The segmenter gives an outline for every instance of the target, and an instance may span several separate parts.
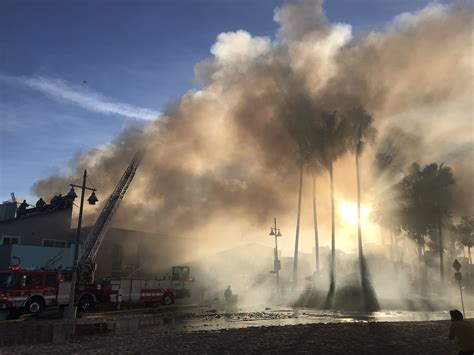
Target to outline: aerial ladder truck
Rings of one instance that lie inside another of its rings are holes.
[[[133,157],[114,190],[105,205],[91,230],[90,231],[83,245],[83,251],[78,263],[79,275],[80,275],[79,280],[83,282],[94,282],[95,276],[96,265],[95,261],[97,256],[98,251],[103,241],[112,219],[120,204],[135,175],[137,169],[140,164],[144,154],[139,150]]]
[[[84,242],[82,248],[82,252],[77,264],[77,282],[74,295],[75,302],[81,311],[87,311],[93,308],[96,303],[126,302],[157,303],[170,304],[174,303],[175,290],[163,287],[154,280],[113,279],[100,283],[95,283],[96,257],[112,219],[127,191],[143,158],[143,154],[140,150],[133,157],[102,210]],[[17,266],[9,270],[0,272],[0,309],[20,309],[30,313],[38,313],[49,306],[67,306],[70,302],[71,282],[66,281],[67,277],[61,270],[54,270],[43,268],[35,270],[24,270]]]

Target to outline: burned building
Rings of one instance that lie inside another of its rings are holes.
[[[184,256],[189,255],[192,247],[188,239],[179,237],[156,233],[116,228],[111,227],[107,232],[104,240],[99,250],[96,260],[97,266],[96,277],[133,277],[137,278],[161,276],[165,270],[170,271],[170,266],[185,262]],[[92,227],[84,227],[81,232],[82,238],[84,241]],[[76,234],[76,228],[71,231],[71,239]]]
[[[16,201],[6,202],[0,205],[0,269],[8,268],[12,257],[19,257],[22,267],[60,267],[67,268],[72,266],[77,229],[71,228],[73,203],[61,197],[53,203],[38,207],[31,207],[24,209],[19,213]],[[163,270],[170,270],[170,266],[183,262],[179,255],[186,255],[190,248],[189,241],[183,238],[155,233],[115,228],[111,227],[107,230],[104,241],[99,250],[97,257],[97,268],[96,277],[126,277],[130,275],[136,277],[151,276]],[[92,227],[86,226],[81,229],[81,244],[85,241]]]
[[[0,236],[1,238],[0,243],[2,246],[9,245],[24,245],[54,247],[61,247],[65,248],[70,246],[70,239],[69,235],[72,216],[72,203],[68,203],[64,200],[59,203],[54,205],[52,204],[41,207],[36,207],[28,208],[19,214],[19,208],[16,208],[16,202],[6,202],[0,205]]]
[[[42,203],[32,206],[24,201],[17,207],[17,202],[13,199],[0,205],[0,269],[5,269],[10,265],[13,258],[24,267],[68,267],[72,265],[73,256],[69,234],[72,216],[72,200],[56,196],[50,204]]]

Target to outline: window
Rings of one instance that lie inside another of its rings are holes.
[[[42,288],[43,286],[43,275],[25,275],[24,274],[23,279],[24,277],[22,286],[29,288]]]
[[[48,247],[65,248],[66,246],[66,241],[57,240],[49,239],[43,239],[43,246]]]
[[[10,273],[0,273],[0,289],[10,289],[15,288],[18,284],[18,274]]]
[[[33,286],[36,288],[38,288],[42,287],[43,277],[42,275],[34,275],[33,278]]]
[[[56,286],[57,282],[57,276],[55,275],[46,275],[45,282],[46,287],[49,287]]]
[[[11,236],[3,235],[2,238],[2,245],[9,245],[20,244],[20,237],[18,236]]]
[[[22,287],[31,288],[41,288],[42,286],[43,279],[43,275],[42,275],[27,274],[22,276]]]
[[[188,281],[189,279],[189,267],[185,266],[173,266],[172,269],[172,280],[175,281]]]

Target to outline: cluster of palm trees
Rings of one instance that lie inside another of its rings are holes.
[[[308,100],[300,103],[309,108],[296,119],[291,115],[287,123],[290,132],[298,144],[299,168],[299,186],[296,229],[293,275],[293,289],[296,289],[298,261],[298,250],[300,226],[303,177],[305,169],[312,175],[312,190],[314,230],[316,257],[316,273],[320,271],[319,258],[319,251],[316,190],[317,175],[327,170],[330,179],[331,209],[331,252],[330,275],[330,286],[325,307],[330,308],[334,298],[336,283],[336,262],[335,243],[336,239],[335,224],[334,177],[333,165],[340,157],[348,153],[354,153],[357,182],[358,208],[358,237],[359,259],[361,267],[361,278],[364,279],[363,274],[365,267],[362,244],[362,236],[360,222],[360,200],[359,159],[365,142],[373,142],[377,133],[373,125],[373,118],[364,108],[358,107],[341,112],[328,112],[319,110]]]
[[[463,251],[466,246],[468,250],[468,258],[469,264],[472,264],[473,262],[471,254],[471,249],[474,245],[474,216],[462,216],[460,222],[452,226],[452,230],[454,231],[455,238],[458,244],[462,247]]]
[[[440,281],[444,283],[445,273],[445,263],[444,256],[448,252],[453,260],[457,253],[451,250],[445,240],[445,232],[449,232],[451,245],[456,242],[461,245],[468,247],[470,263],[472,263],[470,256],[470,248],[474,243],[474,217],[463,216],[460,223],[455,226],[452,222],[452,215],[451,211],[453,199],[452,187],[456,183],[452,170],[444,164],[432,163],[422,167],[417,163],[413,163],[404,174],[400,182],[395,183],[383,192],[383,196],[379,200],[374,211],[374,215],[378,223],[388,229],[393,237],[392,241],[397,240],[397,236],[405,235],[414,241],[420,262],[425,263],[429,254],[438,254],[439,264]],[[386,159],[386,155],[378,155],[380,161],[385,168],[390,159]]]

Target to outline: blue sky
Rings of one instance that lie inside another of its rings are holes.
[[[87,0],[1,0],[0,8],[0,201],[8,200],[11,191],[18,196],[31,197],[31,186],[38,178],[65,171],[69,162],[78,153],[109,141],[126,125],[145,123],[147,118],[163,110],[167,103],[196,86],[193,76],[193,68],[196,63],[210,56],[209,50],[219,33],[243,29],[254,35],[275,36],[277,25],[273,20],[273,9],[282,4],[282,0]],[[429,2],[424,0],[327,0],[325,4],[326,13],[331,22],[351,23],[356,34],[381,27],[394,16],[402,12],[420,9]]]

